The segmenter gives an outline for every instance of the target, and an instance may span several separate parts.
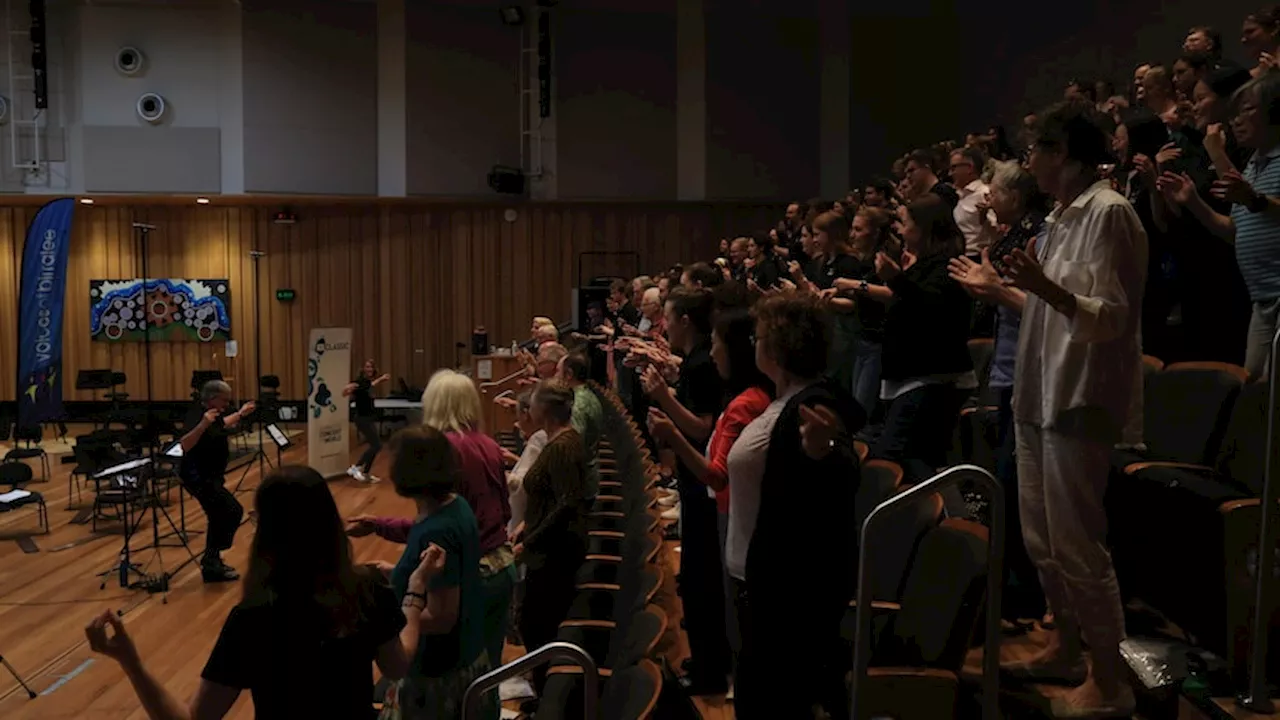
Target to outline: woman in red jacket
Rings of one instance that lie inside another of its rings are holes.
[[[755,361],[754,320],[747,309],[728,309],[718,313],[713,330],[711,356],[724,383],[727,405],[717,420],[705,453],[692,445],[665,414],[655,408],[649,411],[650,432],[673,450],[685,466],[693,470],[698,479],[714,491],[719,513],[718,521],[722,554],[728,530],[729,495],[728,454],[742,430],[765,410],[773,399],[774,385],[758,368]],[[727,612],[730,642],[735,651],[739,648],[738,618],[734,612],[735,596],[732,584],[726,572],[726,597],[730,599]]]

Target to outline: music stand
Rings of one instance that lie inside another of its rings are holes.
[[[277,450],[277,467],[283,465],[282,456],[283,452],[294,445],[280,427],[274,423],[265,423],[262,427],[275,445]]]
[[[97,574],[102,578],[100,589],[104,589],[111,573],[118,573],[120,587],[130,589],[137,586],[129,582],[129,573],[135,573],[145,580],[146,576],[142,568],[132,562],[131,540],[145,513],[139,512],[135,521],[130,510],[132,503],[145,496],[141,486],[146,482],[142,472],[150,466],[152,459],[144,457],[130,460],[102,469],[92,477],[96,480],[106,480],[120,486],[119,490],[122,494],[121,510],[124,536],[118,562],[105,571]]]
[[[155,539],[158,547],[161,539],[176,535],[180,538],[180,543],[176,545],[170,544],[164,546],[169,547],[187,546],[191,535],[205,534],[203,530],[188,530],[185,523],[185,496],[187,492],[179,477],[178,489],[179,493],[179,511],[180,515],[178,527],[175,532],[162,534]],[[178,463],[185,454],[180,440],[173,440],[161,454],[161,459],[156,462]]]

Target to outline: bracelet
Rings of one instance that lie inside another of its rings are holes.
[[[407,599],[402,602],[402,608],[412,608],[416,610],[420,610],[425,609],[425,603],[420,605],[412,599]]]
[[[405,598],[415,598],[422,599],[425,603],[426,598],[426,594],[412,591],[407,591],[403,594]]]

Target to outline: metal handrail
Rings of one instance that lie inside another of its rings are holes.
[[[479,384],[479,390],[484,391],[493,387],[499,386],[528,373],[528,368],[522,366],[520,369],[497,381],[483,382]]]
[[[879,504],[864,521],[860,534],[854,657],[851,694],[851,717],[859,718],[859,695],[864,682],[871,655],[871,613],[870,541],[872,528],[895,511],[970,476],[979,482],[988,497],[991,514],[987,552],[986,622],[983,656],[982,688],[983,692],[983,720],[998,720],[999,661],[1002,579],[1002,563],[1004,555],[1005,499],[1002,489],[993,476],[981,467],[968,464],[953,467]]]
[[[1265,458],[1257,568],[1257,581],[1253,619],[1251,654],[1249,669],[1249,684],[1244,694],[1237,698],[1237,705],[1256,713],[1269,714],[1275,711],[1275,704],[1271,701],[1266,674],[1272,594],[1275,583],[1272,579],[1280,521],[1277,505],[1275,474],[1280,461],[1275,440],[1277,415],[1277,383],[1280,364],[1280,328],[1272,339],[1270,351],[1267,426],[1267,450]]]
[[[589,720],[595,718],[598,695],[598,671],[594,660],[580,647],[571,643],[556,641],[543,646],[509,663],[480,676],[469,685],[464,695],[462,720],[467,720],[479,711],[479,698],[485,693],[496,688],[505,680],[556,660],[569,660],[582,667],[584,682],[584,719]]]

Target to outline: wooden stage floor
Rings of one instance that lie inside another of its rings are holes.
[[[145,717],[128,682],[114,662],[89,652],[82,630],[88,621],[105,609],[123,610],[125,622],[153,674],[179,699],[190,698],[225,617],[240,598],[239,583],[204,586],[192,562],[172,580],[167,596],[120,588],[114,574],[102,590],[98,574],[117,562],[122,540],[118,532],[63,549],[90,536],[91,526],[70,524],[76,510],[68,510],[68,478],[72,465],[61,465],[54,456],[52,480],[30,486],[44,495],[49,507],[51,534],[33,536],[39,552],[27,555],[13,539],[35,528],[35,511],[31,507],[0,515],[0,653],[26,680],[39,696],[30,700],[6,670],[0,667],[0,717],[9,720],[141,720]],[[346,478],[332,481],[330,487],[343,517],[361,513],[408,515],[414,510],[411,502],[397,496],[388,481],[369,486]],[[374,536],[353,540],[356,561],[396,560],[400,548]],[[182,547],[165,547],[160,555],[153,550],[135,553],[134,560],[152,574],[188,559]],[[225,558],[236,569],[244,569],[254,526],[246,522]],[[707,720],[730,720],[733,716],[732,702],[719,697],[694,700]],[[239,498],[248,511],[259,479],[257,466],[250,467]],[[193,501],[186,504],[187,528],[203,531],[206,518]],[[245,720],[254,716],[248,693],[243,694],[229,717]],[[683,631],[679,632],[667,658],[675,664],[688,654]],[[152,536],[151,517],[146,518],[134,539],[134,548],[148,544]],[[285,455],[285,462],[306,462],[305,438]],[[385,477],[388,461],[381,456],[373,472]],[[668,608],[670,622],[678,629],[679,608]],[[235,487],[242,471],[228,474],[228,487]],[[203,534],[192,538],[195,551],[203,550]],[[508,661],[523,650],[510,647],[504,655]],[[678,564],[679,554],[669,545],[671,565]],[[169,510],[176,517],[176,489]],[[162,517],[162,532],[168,528]]]

